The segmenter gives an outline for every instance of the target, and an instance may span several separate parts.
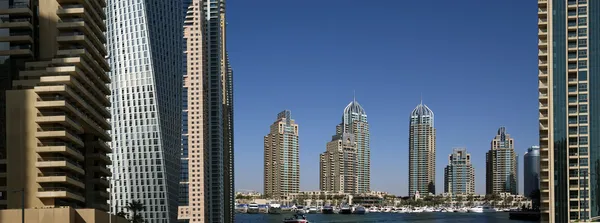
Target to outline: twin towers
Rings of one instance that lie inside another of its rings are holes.
[[[320,154],[319,181],[319,190],[337,193],[355,194],[370,192],[370,137],[369,126],[366,113],[362,106],[354,99],[344,109],[341,123],[336,126],[336,131],[331,140],[326,143],[326,151]],[[289,109],[279,113],[276,120],[270,127],[270,131],[264,138],[264,194],[270,198],[283,198],[291,193],[298,193],[300,178],[298,131],[298,126],[292,118]],[[410,123],[410,176],[409,183],[411,196],[417,191],[435,191],[434,181],[435,175],[435,130],[433,126],[433,112],[425,105],[421,103],[411,114]]]

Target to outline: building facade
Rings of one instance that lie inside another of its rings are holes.
[[[354,194],[358,193],[358,182],[357,171],[358,167],[357,156],[357,145],[354,134],[343,132],[343,123],[337,126],[338,134],[334,135],[331,141],[327,143],[326,151],[320,155],[320,190],[323,191],[339,193]]]
[[[112,152],[107,143],[112,140],[108,132],[112,127],[108,121],[111,115],[108,109],[111,105],[108,96],[111,92],[107,85],[111,81],[107,73],[110,69],[106,59],[104,14],[103,1],[96,0],[77,3],[51,0],[37,1],[0,0],[0,64],[2,119],[3,138],[0,148],[0,209],[27,209],[24,215],[34,215],[41,212],[59,212],[67,206],[83,209],[69,210],[87,216],[93,212],[103,212],[107,218],[109,194],[107,193],[111,171],[106,167],[112,163],[107,154]],[[20,210],[5,210],[0,213],[0,222],[21,222]],[[44,222],[66,222],[64,218],[57,217]],[[95,222],[85,218],[84,222]]]
[[[130,0],[107,0],[106,14],[110,19],[106,19],[107,31],[107,46],[110,56],[108,60],[112,69],[109,74],[112,80],[111,89],[113,106],[111,110],[113,128],[111,132],[113,139],[111,146],[114,150],[112,170],[114,174],[111,182],[114,190],[112,208],[114,212],[125,211],[124,207],[131,201],[140,201],[146,208],[141,214],[147,222],[156,223],[161,222],[175,222],[177,218],[178,195],[180,171],[181,131],[181,117],[182,51],[180,47],[163,47],[167,46],[182,46],[183,21],[181,9],[181,0],[170,1]]]
[[[417,193],[425,195],[429,193],[435,194],[435,165],[436,143],[436,131],[434,125],[434,112],[422,102],[411,112],[409,126],[409,196],[413,197]]]
[[[202,91],[204,95],[203,99],[204,143],[204,198],[205,222],[217,223],[226,222],[234,222],[234,207],[235,203],[234,186],[234,169],[233,162],[234,158],[233,111],[233,71],[229,63],[229,59],[226,48],[226,5],[225,0],[213,0],[209,1],[199,1],[198,5],[202,7],[203,13],[202,20],[202,36],[196,37],[203,39],[203,64],[202,84],[205,88]]]
[[[471,155],[467,153],[466,148],[454,148],[452,154],[449,155],[449,164],[445,167],[444,172],[444,192],[454,194],[475,194],[475,174],[474,169],[471,163]]]
[[[355,99],[347,105],[344,111],[341,124],[343,125],[342,131],[353,135],[356,145],[356,156],[357,162],[356,168],[357,177],[356,175],[357,185],[356,183],[358,193],[365,193],[370,192],[370,136],[369,125],[367,119],[367,114],[360,104]]]
[[[281,111],[277,116],[277,120],[270,127],[270,132],[264,138],[264,193],[267,197],[276,199],[284,197],[291,193],[296,193],[299,191],[300,181],[299,156],[299,143],[298,126],[292,118],[290,110]]]
[[[563,222],[578,220],[597,220],[600,214],[600,133],[600,127],[594,117],[600,117],[600,85],[599,62],[598,37],[600,30],[600,2],[593,0],[538,0],[538,72],[540,143],[540,163],[542,221]]]
[[[517,159],[518,156],[514,150],[514,141],[506,131],[506,127],[500,127],[497,132],[497,134],[491,142],[491,148],[486,154],[486,194],[497,194],[505,192],[517,194],[518,186],[517,170],[518,166]]]
[[[531,146],[527,151],[524,156],[524,171],[523,175],[524,179],[524,196],[531,197],[533,192],[539,189],[540,183],[540,148],[537,146]]]

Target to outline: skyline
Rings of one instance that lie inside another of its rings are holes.
[[[318,190],[318,155],[323,151],[323,144],[330,140],[330,127],[338,124],[340,110],[352,97],[352,91],[356,90],[357,99],[369,114],[371,138],[371,189],[387,191],[399,195],[407,195],[408,163],[408,125],[407,118],[422,94],[424,103],[436,112],[437,149],[436,154],[436,185],[443,185],[443,168],[453,147],[467,147],[472,156],[476,175],[476,193],[485,193],[485,155],[498,128],[505,125],[515,139],[515,150],[521,157],[529,147],[538,144],[537,102],[536,29],[536,2],[507,1],[497,2],[464,1],[451,3],[438,0],[431,8],[433,17],[411,22],[420,14],[411,9],[421,6],[417,3],[385,1],[378,5],[357,6],[344,4],[339,1],[328,1],[316,8],[292,2],[265,1],[256,3],[234,2],[229,5],[229,42],[231,59],[238,70],[236,86],[236,110],[241,112],[236,113],[236,155],[245,159],[236,159],[236,190],[248,189],[262,191],[262,165],[252,165],[251,160],[262,159],[262,136],[267,133],[273,114],[285,109],[292,111],[300,129],[300,142],[301,190]],[[354,16],[370,8],[381,12],[367,19],[359,19]],[[353,31],[359,25],[382,31],[376,35]],[[305,18],[298,12],[311,10],[312,17]],[[392,171],[399,172],[395,178],[386,177]],[[444,33],[444,41],[436,41],[440,33]],[[471,31],[470,26],[478,26],[477,32]],[[436,192],[442,192],[444,187],[436,187]],[[355,51],[364,57],[353,57]],[[282,74],[288,81],[280,82]],[[473,16],[478,16],[478,21],[472,21]],[[457,10],[446,11],[449,6]],[[427,56],[431,52],[436,52],[435,56]],[[307,33],[320,33],[314,36]],[[519,170],[523,169],[521,160]]]

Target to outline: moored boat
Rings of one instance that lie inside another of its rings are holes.
[[[248,214],[258,214],[259,212],[259,208],[258,204],[254,203],[250,203],[248,206],[247,211]]]
[[[317,207],[313,206],[311,206],[308,208],[308,212],[306,212],[310,214],[317,213],[318,213],[318,211]]]
[[[325,214],[333,214],[334,212],[334,208],[331,206],[327,205],[322,208],[322,213]]]
[[[352,209],[351,207],[347,205],[343,205],[340,209],[339,213],[342,214],[352,214]]]
[[[274,203],[276,204],[269,204],[268,207],[268,213],[271,214],[281,214],[282,210],[281,206],[282,205]]]
[[[353,214],[366,214],[367,212],[365,207],[361,206],[357,206],[357,208],[356,206],[353,212]]]

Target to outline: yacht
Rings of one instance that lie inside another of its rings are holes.
[[[247,211],[247,205],[245,204],[238,204],[237,206],[236,204],[235,211],[237,213],[246,213]]]
[[[257,203],[250,203],[247,208],[247,213],[250,214],[255,214],[259,213],[259,207]]]
[[[334,212],[334,208],[332,206],[328,205],[324,206],[321,210],[321,212],[324,214],[333,214]]]
[[[408,211],[406,208],[402,207],[398,209],[397,208],[397,213],[407,213]]]
[[[423,211],[423,209],[419,207],[415,208],[413,208],[411,212],[412,213],[422,213]]]
[[[297,206],[295,212],[298,214],[306,214],[307,212],[304,206]]]
[[[367,212],[365,207],[361,206],[357,206],[357,208],[356,206],[353,212],[353,214],[366,214]]]
[[[478,213],[491,212],[495,212],[497,211],[493,208],[488,206],[477,206],[475,207],[474,207],[470,209],[469,208],[469,212]]]
[[[342,214],[352,214],[352,209],[351,207],[347,205],[343,205],[340,209],[339,213]]]
[[[268,207],[268,213],[271,214],[281,214],[282,210],[281,205],[279,204],[273,203],[275,204],[269,204]]]
[[[314,213],[317,213],[318,211],[317,207],[313,206],[311,206],[308,208],[308,212],[306,213],[312,213],[310,214]]]

